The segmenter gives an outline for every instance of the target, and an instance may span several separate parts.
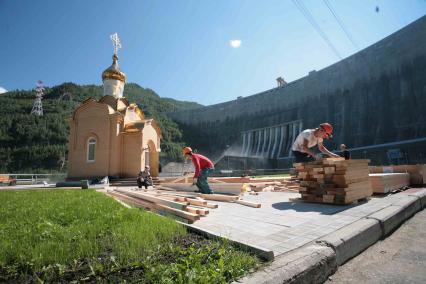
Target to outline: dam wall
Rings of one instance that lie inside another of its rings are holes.
[[[213,155],[221,153],[226,150],[232,156],[284,159],[290,158],[288,147],[302,129],[315,127],[322,122],[330,122],[334,127],[334,138],[324,143],[330,150],[336,150],[341,143],[347,144],[350,148],[373,150],[374,145],[388,145],[379,147],[374,160],[385,164],[389,159],[389,150],[398,151],[398,141],[417,141],[415,148],[403,143],[405,151],[403,155],[413,159],[426,151],[426,143],[421,139],[426,137],[426,15],[382,40],[343,60],[321,70],[309,72],[309,75],[285,85],[250,96],[227,102],[196,109],[172,113],[168,115],[182,127],[185,141],[202,152]],[[426,162],[423,157],[416,162]]]

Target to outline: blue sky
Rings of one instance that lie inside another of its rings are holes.
[[[0,86],[9,90],[34,88],[36,80],[42,79],[48,87],[69,81],[81,84],[101,84],[101,72],[110,65],[113,50],[109,35],[117,31],[122,41],[122,48],[119,52],[120,67],[127,74],[127,80],[155,90],[160,96],[199,102],[206,105],[231,100],[239,96],[248,96],[275,87],[277,76],[283,76],[288,83],[304,76],[311,70],[319,70],[340,60],[313,28],[291,0],[244,0],[197,0],[117,1],[101,0],[47,1],[0,0],[0,51],[1,57]],[[361,50],[426,14],[426,0],[357,0],[328,0]],[[316,21],[343,58],[355,53],[356,49],[346,37],[323,0],[299,0],[309,9]],[[232,48],[229,40],[241,40],[239,48]]]

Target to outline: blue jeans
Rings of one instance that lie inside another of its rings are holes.
[[[207,194],[212,194],[213,192],[213,191],[210,187],[207,179],[209,175],[213,172],[213,168],[207,168],[209,169],[205,169],[201,170],[201,172],[198,178],[197,177],[197,181],[196,185],[202,193]]]

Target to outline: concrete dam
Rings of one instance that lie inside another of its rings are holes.
[[[228,168],[231,158],[231,167],[262,167],[281,168],[288,167],[292,161],[290,148],[295,138],[301,130],[315,127],[322,122],[330,122],[334,127],[334,137],[324,143],[330,150],[337,150],[341,142],[350,147],[353,158],[367,158],[376,164],[426,163],[426,15],[380,41],[349,57],[319,71],[311,71],[307,76],[282,86],[253,95],[226,102],[192,110],[171,113],[168,115],[182,127],[185,141],[200,152],[214,156],[218,158],[228,156]],[[218,167],[227,168],[219,162]]]

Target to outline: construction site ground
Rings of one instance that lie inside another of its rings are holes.
[[[219,236],[253,248],[267,258],[271,259],[303,246],[381,210],[394,205],[399,201],[402,195],[422,191],[426,192],[426,188],[414,188],[400,193],[383,196],[374,196],[363,202],[350,205],[334,205],[304,202],[296,200],[301,194],[294,192],[261,192],[257,195],[244,194],[243,200],[261,203],[261,208],[253,208],[230,202],[209,201],[219,205],[218,208],[209,210],[209,214],[192,224],[187,224],[187,226],[211,236]],[[133,186],[127,189],[135,189]]]
[[[262,208],[254,208],[242,206],[238,204],[225,202],[218,202],[219,208],[211,210],[208,216],[188,226],[192,227],[242,243],[265,250],[271,250],[277,256],[295,249],[370,215],[399,201],[401,195],[414,191],[426,191],[426,189],[412,189],[408,191],[381,197],[374,196],[368,201],[352,205],[332,205],[312,203],[290,200],[301,196],[297,193],[287,192],[263,192],[258,195],[245,195],[244,200],[262,203]]]

